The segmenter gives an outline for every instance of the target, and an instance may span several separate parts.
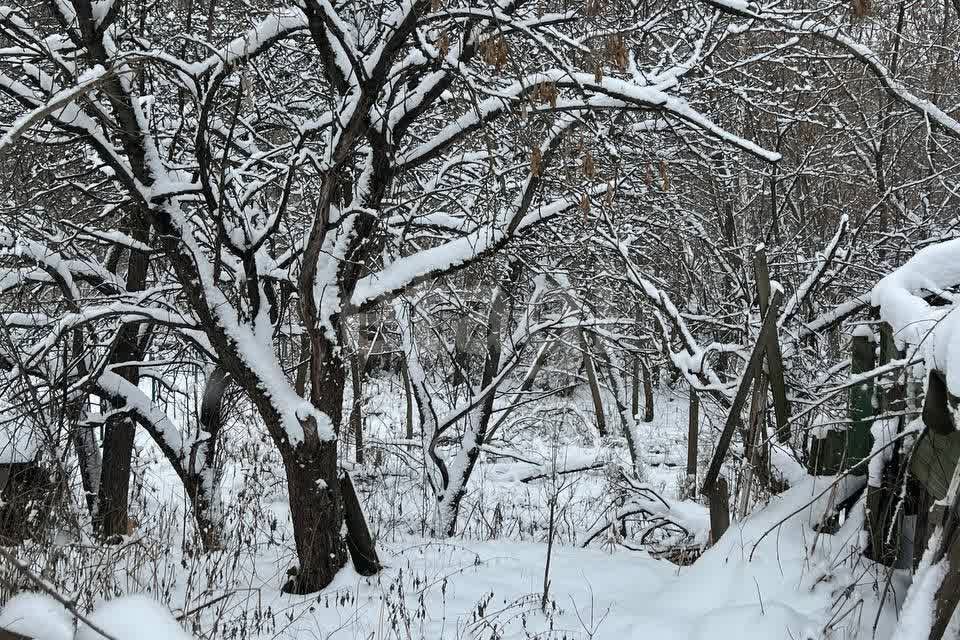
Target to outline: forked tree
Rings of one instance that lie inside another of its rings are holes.
[[[304,0],[281,7],[223,3],[205,17],[193,2],[128,3],[121,0],[55,0],[0,8],[0,88],[6,120],[0,153],[57,146],[35,175],[55,186],[40,210],[4,219],[6,244],[23,274],[38,266],[47,274],[32,281],[69,293],[53,316],[24,321],[7,376],[34,374],[80,393],[97,392],[113,403],[98,494],[103,533],[114,535],[123,524],[133,423],[147,429],[170,459],[196,472],[196,453],[211,444],[206,434],[189,440],[137,387],[155,334],[160,332],[227,376],[255,406],[285,465],[299,569],[291,588],[306,593],[326,586],[346,560],[343,499],[337,462],[337,436],[343,422],[344,385],[349,374],[340,327],[346,318],[500,251],[511,241],[569,215],[588,215],[592,202],[611,198],[627,176],[605,160],[573,181],[559,167],[592,166],[587,149],[637,143],[650,118],[712,137],[770,161],[779,157],[717,126],[695,108],[696,95],[684,93],[686,79],[703,73],[714,50],[736,37],[714,10],[696,3],[650,7],[615,3],[558,4],[522,1],[422,0],[391,2]],[[278,354],[302,328],[309,379],[297,386]],[[350,551],[361,574],[379,569],[372,545],[352,515]],[[67,368],[53,365],[58,346],[77,336],[97,348],[73,355]],[[634,45],[652,34],[672,43],[665,56],[636,55]],[[462,486],[450,486],[440,497],[450,503]]]

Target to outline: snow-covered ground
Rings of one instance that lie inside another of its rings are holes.
[[[368,463],[353,470],[386,570],[372,578],[361,577],[347,566],[328,589],[312,596],[291,596],[280,593],[287,569],[295,564],[282,470],[271,448],[251,428],[252,438],[235,438],[225,479],[227,518],[225,551],[207,554],[198,552],[173,474],[142,441],[135,490],[136,531],[121,546],[105,548],[63,534],[62,545],[25,547],[17,551],[60,592],[120,640],[178,638],[142,599],[103,603],[125,594],[143,594],[165,605],[187,633],[197,638],[464,639],[588,638],[633,639],[867,639],[889,637],[907,584],[899,573],[887,584],[887,574],[857,553],[861,519],[852,516],[835,535],[818,534],[813,530],[831,496],[828,478],[793,477],[793,487],[738,522],[692,566],[681,567],[618,544],[616,527],[581,549],[582,537],[621,505],[611,464],[627,460],[621,440],[595,436],[589,410],[563,413],[555,406],[526,407],[517,422],[528,420],[523,432],[512,433],[480,463],[460,515],[460,536],[446,540],[431,539],[423,524],[432,506],[419,469],[396,441],[402,431],[403,407],[390,380],[374,383],[368,408]],[[655,422],[640,424],[646,454],[642,480],[672,502],[681,487],[686,447],[687,397],[665,389],[657,393]],[[0,626],[33,631],[32,616],[48,625],[38,638],[69,639],[72,616],[47,600],[20,597],[3,611]],[[552,480],[521,480],[554,462],[607,462],[596,469]],[[558,505],[546,607],[542,607],[549,501],[554,494]],[[705,417],[700,457],[710,456],[713,435]],[[706,510],[689,504],[694,520]],[[878,611],[879,594],[887,595],[887,604]],[[590,406],[575,396],[567,404]],[[566,416],[549,423],[543,415]]]

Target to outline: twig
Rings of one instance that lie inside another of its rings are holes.
[[[5,549],[0,548],[0,557],[14,566],[45,593],[62,605],[78,619],[104,638],[108,640],[117,640],[117,639],[92,622],[86,615],[79,612],[73,602],[66,599],[54,589],[44,580],[32,572],[27,565],[16,558]]]

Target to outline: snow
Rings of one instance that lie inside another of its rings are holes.
[[[181,628],[168,610],[149,596],[141,595],[126,595],[106,602],[98,606],[90,617],[92,623],[111,635],[116,640],[190,640],[190,636]],[[103,635],[81,622],[75,640],[103,640]]]
[[[872,290],[872,305],[879,307],[881,318],[892,326],[897,343],[905,343],[918,350],[923,357],[928,369],[939,370],[945,374],[948,388],[953,395],[960,395],[960,347],[960,333],[957,329],[959,315],[955,313],[956,305],[932,306],[922,297],[928,293],[939,294],[960,283],[960,240],[953,240],[925,247],[903,265],[882,279]]]
[[[163,605],[139,594],[92,605],[91,620],[121,640],[182,640],[189,637],[168,613],[201,609],[183,622],[198,636],[282,640],[317,637],[339,640],[374,637],[544,639],[579,638],[647,640],[818,638],[849,587],[852,600],[863,598],[864,615],[847,618],[835,637],[869,637],[878,602],[868,579],[858,584],[860,558],[849,551],[861,532],[862,519],[854,515],[836,535],[816,534],[812,527],[827,509],[833,478],[810,478],[800,469],[789,474],[793,487],[742,521],[734,521],[727,533],[692,566],[681,567],[611,543],[614,533],[579,548],[584,533],[617,506],[615,493],[607,481],[609,465],[630,464],[622,437],[599,438],[586,409],[583,425],[571,417],[558,435],[562,448],[555,459],[551,442],[541,436],[504,434],[504,443],[484,448],[461,510],[462,539],[424,539],[417,524],[436,506],[424,499],[421,471],[407,467],[402,454],[388,457],[377,471],[359,465],[353,473],[386,570],[372,578],[363,578],[346,566],[323,593],[295,597],[278,592],[291,558],[290,520],[277,455],[253,428],[248,441],[224,443],[246,452],[227,466],[224,483],[226,536],[254,539],[242,550],[197,554],[183,548],[183,488],[144,435],[139,438],[135,477],[146,486],[147,503],[131,505],[145,534],[127,553],[109,547],[101,556],[70,560],[82,573],[65,587],[72,594],[94,576],[105,589],[163,594]],[[687,395],[657,388],[654,421],[637,423],[645,461],[641,482],[664,496],[673,517],[705,539],[706,507],[676,498],[685,450]],[[392,378],[374,378],[368,384],[368,445],[401,452],[420,443],[413,441],[380,446],[403,422],[402,387]],[[608,467],[563,476],[547,612],[540,609],[546,552],[545,516],[554,485],[549,477],[523,482],[530,473],[545,470],[558,457],[563,467],[609,461]],[[560,406],[589,407],[585,388],[580,395],[541,406],[555,413]],[[891,607],[881,609],[878,638],[887,638],[896,621]],[[864,480],[847,480],[836,491],[843,497]],[[97,553],[96,548],[62,547],[60,554]],[[701,452],[708,456],[712,431],[702,430]],[[87,628],[75,640],[100,640]],[[520,407],[518,422],[529,418],[531,407]],[[457,403],[435,397],[439,410]],[[225,600],[203,607],[223,595]]]
[[[186,455],[187,449],[179,429],[162,410],[155,406],[149,397],[139,388],[114,372],[106,371],[100,375],[97,381],[98,387],[106,394],[112,398],[122,399],[125,410],[132,412],[148,422],[150,431],[157,439],[161,441],[177,455],[182,457]]]
[[[21,463],[33,460],[37,454],[40,444],[41,435],[30,421],[22,418],[12,418],[16,415],[6,401],[0,400],[0,464]]]
[[[149,596],[141,595],[125,595],[100,604],[87,618],[91,623],[117,640],[190,640],[190,636],[180,627],[168,610]],[[9,600],[0,613],[0,628],[25,635],[35,640],[103,640],[103,635],[83,622],[77,622],[78,628],[75,636],[73,616],[58,602],[48,595],[34,592],[21,592]]]
[[[862,323],[856,325],[852,332],[852,337],[857,338],[865,338],[871,342],[875,342],[875,333],[868,323]]]
[[[934,621],[935,605],[935,595],[947,573],[947,560],[943,560],[937,564],[930,567],[922,568],[915,577],[900,613],[900,621],[891,640],[914,640],[920,638],[927,638]]]
[[[4,629],[27,636],[36,640],[71,640],[73,636],[72,617],[66,609],[49,595],[31,592],[21,592],[10,599],[0,612],[0,629]]]
[[[355,288],[351,300],[351,305],[356,308],[402,290],[430,276],[467,263],[494,250],[512,236],[542,221],[557,215],[576,206],[576,201],[571,199],[561,199],[536,208],[521,218],[501,218],[491,224],[481,226],[472,232],[438,246],[422,250],[408,256],[400,257],[377,272],[360,279]],[[591,193],[595,195],[605,192],[606,185],[593,187]]]
[[[94,0],[91,5],[91,12],[94,22],[97,26],[101,26],[108,14],[113,7],[115,0]]]

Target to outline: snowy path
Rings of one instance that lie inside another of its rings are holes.
[[[293,607],[295,619],[276,637],[379,638],[588,638],[619,640],[699,640],[732,638],[756,640],[870,637],[876,612],[874,581],[880,574],[872,564],[848,553],[861,523],[851,518],[835,536],[816,535],[810,526],[825,498],[789,519],[780,527],[774,526],[827,486],[827,479],[802,483],[740,525],[736,525],[692,567],[680,568],[642,553],[555,547],[551,570],[551,607],[546,615],[539,610],[546,545],[516,542],[424,541],[385,546],[390,568],[373,584],[344,570],[334,587],[346,604],[321,608],[311,599]],[[887,605],[880,618],[877,637],[887,637],[893,625],[893,611]],[[754,544],[772,527],[774,531],[762,539],[750,560]],[[278,594],[277,605],[290,599]]]

